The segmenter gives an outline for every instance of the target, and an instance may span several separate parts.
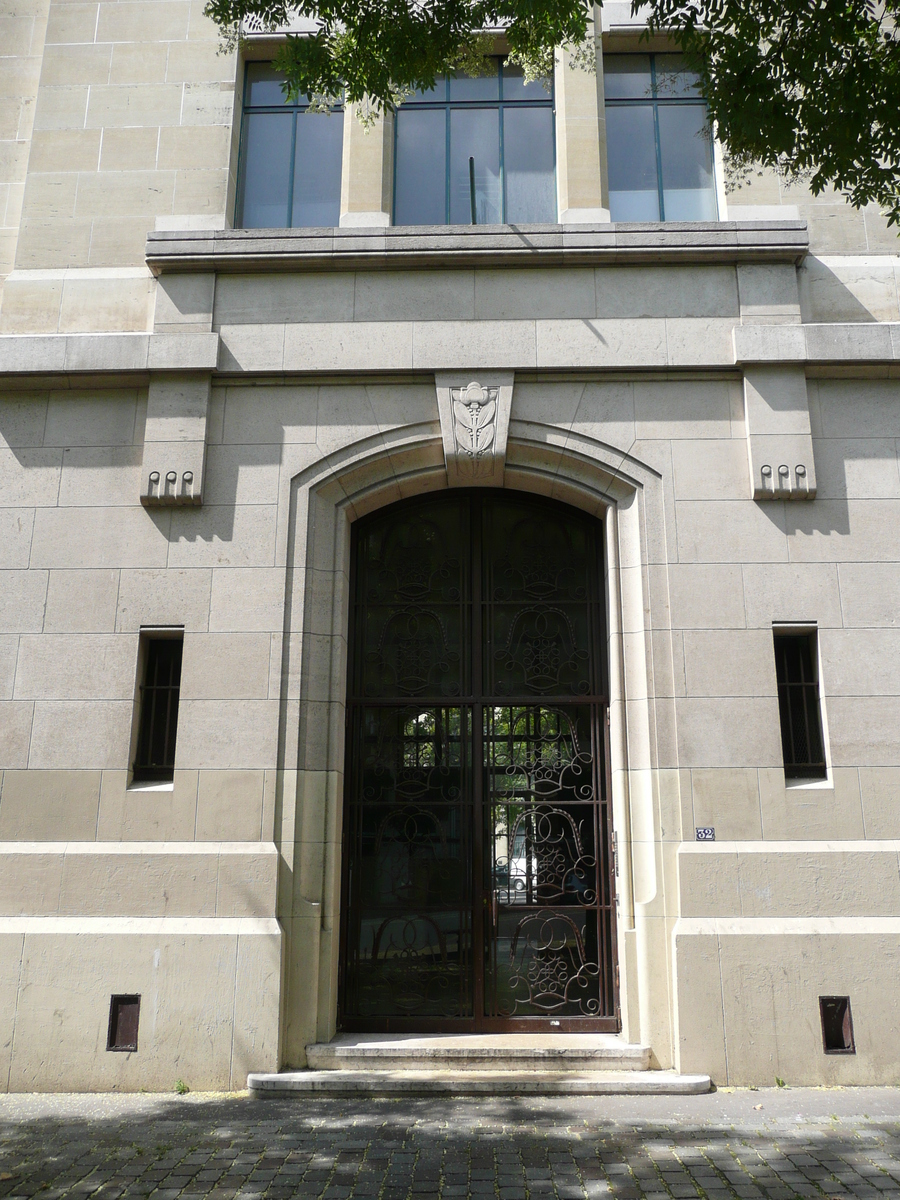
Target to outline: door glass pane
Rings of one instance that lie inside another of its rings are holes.
[[[486,515],[484,573],[485,624],[488,640],[485,650],[485,692],[491,696],[588,695],[592,690],[590,608],[591,541],[587,526],[576,519],[561,520],[547,510],[536,509],[524,501],[498,499]]]
[[[611,99],[651,99],[651,83],[650,56],[642,54],[630,54],[628,55],[603,55],[603,81],[605,97]]]
[[[657,168],[652,105],[607,107],[606,116],[609,184],[611,217],[612,221],[656,221],[660,219],[657,179]]]
[[[345,842],[340,1011],[343,1028],[478,1031],[548,1027],[548,1020],[599,1018],[610,1031],[616,1028],[614,895],[602,753],[602,707],[592,699],[602,677],[599,581],[603,576],[598,524],[582,514],[513,492],[483,490],[427,497],[363,519],[356,532],[344,832]],[[439,699],[434,688],[456,688],[459,700]],[[469,609],[480,596],[483,620],[472,621]]]
[[[504,108],[503,119],[504,141],[504,167],[506,194],[506,219],[509,224],[555,222],[556,210],[553,133],[553,114],[549,108],[522,108]]]
[[[302,112],[297,116],[292,226],[338,226],[340,214],[341,167],[344,115],[341,110],[329,114]]]
[[[362,714],[358,772],[351,784],[348,813],[351,853],[349,945],[344,1010],[361,1017],[466,1017],[472,1013],[471,916],[472,809],[469,788],[470,714],[458,708],[405,707],[366,709]]]
[[[601,981],[598,913],[599,891],[595,789],[589,707],[547,706],[492,707],[485,712],[485,747],[490,805],[486,812],[491,860],[492,905],[486,964],[486,994],[489,1012],[500,1017],[545,1015],[590,1016],[601,1012]]]
[[[468,682],[462,652],[468,624],[468,606],[465,601],[466,579],[461,553],[467,512],[464,507],[431,504],[369,525],[358,547],[357,574],[358,635],[363,643],[357,656],[356,692],[368,697],[459,696]]]
[[[713,176],[711,144],[704,105],[661,105],[659,109],[660,142],[665,219],[669,221],[715,220],[717,215]]]
[[[293,114],[289,113],[248,113],[244,118],[242,137],[241,189],[239,197],[240,225],[246,228],[285,228],[288,223],[288,201]]]
[[[450,111],[450,224],[469,224],[471,220],[469,166],[469,157],[474,157],[477,223],[482,224],[499,224],[501,220],[499,122],[499,109],[455,109]]]
[[[446,205],[446,114],[443,109],[425,110],[401,108],[396,115],[395,223],[399,225],[432,224],[445,224],[447,219]]]
[[[462,74],[449,78],[449,95],[451,101],[499,101],[499,73],[495,68],[491,74],[486,76],[472,77]]]

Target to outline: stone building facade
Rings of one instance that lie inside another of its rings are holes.
[[[896,1082],[900,913],[900,256],[883,216],[758,175],[728,195],[717,151],[700,200],[659,193],[661,206],[711,204],[703,220],[648,219],[628,181],[610,71],[673,48],[641,41],[624,4],[606,6],[596,74],[558,59],[549,114],[553,214],[541,223],[513,220],[508,166],[505,223],[399,224],[399,117],[365,130],[350,111],[323,117],[341,132],[336,217],[329,227],[237,228],[248,204],[247,69],[271,60],[273,41],[252,38],[239,58],[222,54],[201,0],[17,0],[1,19],[0,68],[0,1082],[10,1090],[240,1088],[248,1072],[305,1065],[305,1047],[343,1028],[604,1028],[651,1047],[654,1064],[735,1084]],[[472,678],[432,699],[464,658],[488,674],[500,650],[475,648],[491,592],[469,593],[454,649],[423,633],[435,577],[466,562],[481,586],[502,557],[524,582],[504,661],[525,672],[519,692]],[[365,715],[400,703],[400,809],[431,813],[433,835],[365,823],[353,807],[385,766]],[[476,798],[450,851],[450,818],[435,818],[436,712],[455,729],[454,787]],[[461,512],[503,526],[492,555],[438,544]],[[592,774],[576,822],[571,779],[541,793],[538,767],[589,761]],[[365,860],[382,853],[381,871],[404,870],[392,894],[411,933],[394,935]],[[558,983],[515,996],[528,970],[572,970],[577,942],[585,1002]],[[597,546],[578,597],[554,593],[579,537]],[[499,926],[535,909],[551,933],[525,953]],[[553,887],[538,826],[570,857]],[[509,732],[522,713],[557,734],[527,742]],[[591,707],[590,752],[574,741],[576,701]],[[467,994],[453,1005],[421,996],[451,976]],[[576,610],[590,591],[596,624],[584,650]],[[515,801],[486,800],[489,778],[516,780]],[[488,721],[508,740],[485,775]],[[450,899],[436,887],[434,861],[457,871]],[[385,998],[404,947],[411,973]],[[147,751],[155,736],[174,745],[174,762]],[[381,583],[362,587],[377,542]],[[665,122],[656,112],[656,148],[664,175]],[[315,183],[315,156],[296,167]],[[402,610],[403,637],[384,633]]]

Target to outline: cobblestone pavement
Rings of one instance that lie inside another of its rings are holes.
[[[236,1096],[0,1096],[0,1198],[151,1197],[156,1200],[218,1200],[303,1197],[415,1200],[431,1197],[512,1200],[545,1200],[706,1198],[900,1197],[900,1089],[769,1089],[680,1098],[648,1097],[458,1100],[257,1100]]]

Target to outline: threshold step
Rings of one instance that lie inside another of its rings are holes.
[[[647,1071],[650,1065],[650,1047],[624,1042],[619,1036],[608,1034],[553,1034],[424,1035],[420,1034],[340,1034],[330,1042],[310,1045],[306,1048],[308,1067],[321,1071],[355,1070],[468,1071],[564,1072],[593,1071]]]
[[[570,1073],[537,1071],[359,1070],[308,1070],[274,1073],[251,1073],[246,1084],[254,1097],[284,1097],[298,1095],[314,1095],[346,1097],[407,1095],[436,1096],[533,1095],[690,1095],[707,1093],[712,1089],[709,1075],[683,1075],[665,1071],[574,1071]]]

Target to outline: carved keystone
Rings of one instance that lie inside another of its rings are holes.
[[[465,374],[437,372],[435,379],[448,481],[450,486],[502,486],[514,376],[510,373],[478,371]]]

